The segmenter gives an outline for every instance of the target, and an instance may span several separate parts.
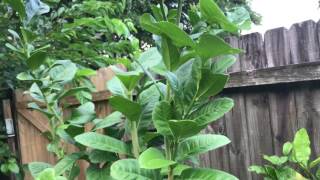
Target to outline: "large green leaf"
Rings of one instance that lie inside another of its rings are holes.
[[[72,110],[71,118],[68,120],[71,124],[80,125],[84,124],[91,121],[96,117],[95,108],[94,104],[92,102],[88,102],[86,103],[81,105],[77,108]]]
[[[118,77],[114,76],[112,79],[107,82],[107,88],[113,95],[117,95],[125,97],[127,97],[127,90],[126,88]]]
[[[196,123],[200,126],[205,126],[211,123],[212,122],[217,120],[223,116],[223,115],[231,110],[234,104],[232,99],[228,98],[219,98],[205,104],[200,107],[195,111],[191,114],[190,118],[194,119]]]
[[[109,102],[111,106],[113,109],[118,111],[125,115],[129,120],[134,121],[138,121],[141,114],[142,109],[141,105],[137,103],[125,98],[121,96],[111,96],[113,97],[109,98]]]
[[[292,145],[293,143],[293,159],[298,162],[301,163],[303,163],[306,167],[309,160],[311,154],[310,141],[310,140],[307,132],[305,128],[301,129],[296,133]]]
[[[23,0],[5,0],[3,1],[7,3],[17,12],[18,12],[19,15],[22,20],[26,17],[26,11]]]
[[[119,112],[116,111],[110,114],[106,117],[105,118],[100,120],[100,119],[97,121],[95,126],[94,130],[101,129],[112,126],[116,124],[121,122],[122,120],[122,114]]]
[[[218,24],[224,29],[227,31],[232,32],[237,32],[238,30],[237,26],[230,22],[228,20],[224,14],[220,9],[218,5],[212,0],[200,0],[200,8],[202,16],[206,18],[210,23]]]
[[[183,171],[180,177],[181,180],[237,180],[239,179],[232,175],[222,171],[213,169],[208,169],[194,168],[190,168]]]
[[[166,159],[161,151],[155,148],[151,148],[153,147],[150,148],[146,150],[140,155],[139,160],[140,167],[146,169],[157,169],[167,167],[176,163],[176,162],[169,160]]]
[[[195,121],[189,120],[169,120],[169,126],[173,135],[176,139],[181,139],[185,138],[190,137],[199,133],[202,129],[202,127],[198,125]]]
[[[29,68],[33,70],[37,69],[39,67],[46,61],[47,57],[47,53],[42,51],[39,51],[33,54],[28,58],[26,62]]]
[[[75,64],[69,60],[58,60],[60,61],[56,61],[56,62],[50,70],[49,73],[50,76],[53,80],[58,81],[65,83],[70,81],[75,77],[77,70],[77,68]]]
[[[118,158],[116,154],[111,152],[104,151],[93,149],[95,150],[93,150],[89,153],[88,157],[90,161],[90,163],[94,163],[99,164],[97,163],[113,162],[117,160],[118,160]]]
[[[44,170],[48,168],[50,168],[53,166],[47,163],[41,162],[32,162],[28,164],[28,168],[31,174],[35,179],[39,174],[40,173]]]
[[[235,7],[231,9],[231,10],[227,12],[227,16],[230,21],[238,26],[239,29],[244,30],[250,30],[251,28],[252,23],[250,15],[250,13],[245,7],[239,6],[241,7]]]
[[[270,156],[264,155],[263,158],[264,159],[268,161],[272,164],[277,166],[281,166],[282,165],[288,161],[288,157],[286,156],[282,156],[278,157],[280,156],[277,156],[273,155],[275,156]]]
[[[196,52],[205,60],[222,55],[234,54],[239,53],[242,51],[239,49],[232,48],[229,44],[225,43],[223,39],[222,39],[217,36],[209,34],[204,34],[202,35],[201,36],[199,42],[196,47]]]
[[[181,142],[178,147],[178,159],[181,160],[185,159],[185,158],[203,153],[219,148],[228,144],[231,142],[228,138],[222,135],[206,134],[203,134],[195,136],[186,139]]]
[[[191,104],[195,99],[197,92],[199,88],[199,85],[202,73],[201,72],[202,64],[201,60],[197,58],[198,59],[194,59],[187,62],[181,66],[179,68],[176,72],[176,76],[177,76],[180,88],[178,94],[174,94],[179,96],[176,97],[183,97],[182,102],[183,100],[183,104],[180,106],[185,106]]]
[[[119,160],[112,164],[111,167],[111,175],[114,179],[121,180],[158,180],[160,179],[159,175],[156,170],[151,170],[140,168],[138,160],[132,159],[122,159],[124,160]]]
[[[231,55],[228,55],[224,56],[219,56],[219,58],[218,58],[212,63],[211,67],[211,71],[214,73],[225,73],[229,67],[231,67],[236,61],[236,57]]]
[[[197,97],[199,98],[206,99],[210,97],[210,96],[214,96],[216,95],[223,90],[225,85],[227,82],[229,78],[229,76],[228,75],[220,74],[215,74],[213,73],[209,70],[203,70],[202,75],[199,86],[199,89],[197,93]]]
[[[130,155],[131,153],[129,146],[125,143],[117,139],[104,135],[92,132],[88,132],[77,136],[75,138],[76,141],[81,144],[95,149],[111,152],[117,153]]]
[[[82,155],[81,153],[74,153],[66,156],[57,163],[54,168],[56,175],[61,175],[68,170],[70,170],[74,164]]]
[[[172,44],[171,40],[166,37],[162,37],[161,42],[162,58],[165,65],[169,71],[175,70],[177,68],[176,64],[178,64],[179,60],[179,50]]]
[[[161,30],[158,26],[156,21],[152,15],[148,13],[143,14],[140,18],[140,24],[142,28],[154,34],[160,35],[161,34]]]
[[[174,24],[169,22],[162,21],[156,24],[161,29],[162,33],[163,34],[164,34],[171,39],[176,46],[181,47],[187,46],[192,47],[196,46],[195,45],[195,44],[191,38],[189,37],[187,33]]]
[[[139,58],[138,61],[144,68],[144,69],[148,69],[156,66],[161,63],[161,59],[162,59],[161,55],[156,47],[152,47],[142,53]],[[138,66],[137,70],[142,71],[143,71],[140,66],[139,68]]]
[[[161,101],[156,105],[152,114],[152,118],[154,123],[155,128],[156,128],[158,133],[159,133],[166,136],[172,135],[172,133],[169,125],[169,121],[172,117],[172,108],[170,104],[166,101]]]
[[[128,91],[132,91],[136,86],[140,79],[142,78],[143,74],[144,73],[136,71],[132,71],[126,72],[121,70],[115,67],[113,67],[113,71],[117,74],[116,75],[126,88]]]
[[[33,83],[30,88],[30,90],[29,88],[30,95],[33,99],[37,101],[45,103],[44,102],[46,101],[44,96],[40,88],[37,83]]]
[[[113,180],[113,179],[110,175],[110,170],[108,166],[103,167],[105,168],[100,168],[92,166],[91,166],[87,168],[86,173],[86,180]]]
[[[65,97],[74,96],[78,93],[83,91],[90,92],[90,89],[87,87],[75,87],[77,88],[73,88],[63,91],[58,97],[59,100],[65,98]]]

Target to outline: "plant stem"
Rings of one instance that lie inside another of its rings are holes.
[[[140,150],[138,136],[137,125],[136,121],[132,121],[131,124],[131,135],[133,150],[134,157],[137,159],[139,158]]]
[[[181,21],[182,8],[183,4],[183,0],[178,0],[178,11],[177,16],[176,23],[179,27],[180,19]]]

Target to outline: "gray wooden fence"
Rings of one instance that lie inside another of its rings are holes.
[[[320,80],[320,32],[320,22],[316,23],[313,21],[305,21],[305,22],[294,24],[290,29],[280,28],[270,30],[265,33],[264,37],[258,33],[241,36],[240,38],[232,37],[227,40],[234,46],[245,50],[245,53],[238,56],[238,62],[232,67],[231,79],[229,84],[223,94],[234,99],[235,103],[234,109],[221,120],[212,124],[207,130],[208,131],[227,135],[233,142],[226,147],[216,151],[211,152],[201,157],[202,166],[226,170],[243,180],[259,179],[261,178],[247,171],[248,167],[253,164],[263,164],[262,154],[280,154],[284,143],[293,138],[295,132],[300,128],[307,128],[312,144],[312,149],[315,154],[320,155]]]

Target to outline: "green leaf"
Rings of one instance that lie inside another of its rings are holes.
[[[96,116],[95,107],[93,103],[92,102],[88,102],[86,103],[81,105],[77,108],[72,111],[71,117],[68,121],[72,124],[77,125],[81,125],[89,122],[93,120]]]
[[[143,74],[142,72],[134,71],[125,72],[123,71],[115,70],[115,68],[112,69],[115,71],[116,75],[126,88],[128,91],[132,91],[136,86],[141,78],[142,78]]]
[[[288,157],[284,156],[280,157],[276,156],[270,156],[264,155],[263,158],[268,161],[274,165],[280,166],[288,161]]]
[[[122,114],[119,112],[116,111],[112,113],[108,115],[108,116],[101,120],[96,123],[94,130],[101,129],[108,127],[110,127],[118,123],[122,122]]]
[[[293,146],[291,142],[287,142],[283,145],[282,152],[284,155],[289,155],[292,150]]]
[[[169,119],[173,118],[172,117],[172,110],[170,104],[166,101],[161,101],[156,105],[152,114],[152,118],[154,123],[154,125],[157,130],[157,132],[165,136],[172,135],[172,133],[169,124]]]
[[[152,15],[148,13],[143,14],[140,18],[140,24],[142,28],[154,34],[160,35],[161,34],[161,30],[158,26],[156,21]]]
[[[267,174],[267,173],[264,167],[260,166],[252,165],[254,166],[250,166],[248,169],[248,171],[257,173],[258,174],[262,174],[263,175]]]
[[[116,154],[110,152],[98,150],[93,149],[95,150],[93,150],[89,153],[89,157],[88,157],[90,161],[90,163],[98,163],[113,162],[119,159],[118,158],[116,155]]]
[[[76,77],[84,77],[96,75],[98,73],[96,71],[88,68],[84,68],[86,69],[81,69],[77,70],[76,75]]]
[[[202,127],[198,125],[195,121],[189,120],[169,120],[169,126],[173,135],[176,139],[181,139],[185,138],[198,134],[202,129]]]
[[[47,53],[42,51],[39,51],[33,54],[28,58],[26,62],[28,66],[31,70],[34,70],[38,68],[46,61],[47,57]]]
[[[39,174],[36,179],[37,180],[56,180],[56,177],[55,172],[53,168],[48,168],[46,169],[39,173]]]
[[[239,31],[238,30],[237,26],[230,22],[228,20],[224,14],[220,9],[218,5],[212,0],[200,0],[200,8],[202,16],[206,19],[211,23],[215,24],[219,24],[224,30],[235,33],[235,32]]]
[[[160,179],[159,174],[156,172],[157,171],[140,168],[139,163],[137,160],[133,159],[122,159],[124,160],[119,160],[112,164],[111,167],[111,176],[116,179],[127,180],[158,180]]]
[[[43,102],[45,102],[45,98],[42,92],[37,83],[33,83],[30,88],[29,90],[30,94],[31,97],[37,101],[45,103]]]
[[[74,153],[66,156],[57,163],[54,168],[56,175],[61,175],[68,170],[70,170],[72,167],[76,162],[82,155],[81,153]]]
[[[208,169],[194,168],[190,168],[183,171],[180,177],[181,180],[236,180],[239,179],[232,175],[222,171],[213,169]]]
[[[197,97],[199,98],[206,99],[212,96],[214,96],[216,95],[223,90],[229,78],[229,76],[228,75],[220,74],[215,74],[213,73],[209,70],[204,70],[203,69],[201,81],[200,79],[199,89],[197,93]]]
[[[35,178],[39,175],[39,173],[48,168],[50,168],[53,166],[47,163],[41,162],[32,162],[28,164],[28,168],[32,176]]]
[[[227,12],[227,16],[230,21],[238,26],[239,29],[244,30],[250,30],[251,28],[252,23],[250,15],[250,13],[245,7],[241,7],[241,6],[239,7],[235,7],[231,9],[231,10]]]
[[[303,128],[304,129],[300,129],[295,135],[293,142],[293,156],[294,160],[300,163],[302,163],[306,166],[311,154],[310,141],[307,131]]]
[[[75,76],[77,71],[77,68],[75,64],[69,60],[58,60],[53,66],[50,70],[49,73],[50,76],[53,80],[58,81],[62,83],[66,83],[69,82],[74,79]]]
[[[108,166],[106,166],[103,168],[93,167],[95,166],[89,166],[91,167],[87,168],[86,173],[86,180],[113,180],[113,179],[110,175],[110,170]]]
[[[82,91],[90,92],[90,89],[86,87],[75,87],[77,88],[72,88],[65,91],[58,96],[58,100],[65,98],[65,97],[74,96],[78,93]]]
[[[320,162],[320,157],[317,158],[311,162],[310,161],[309,167],[312,168],[316,167]]]
[[[92,132],[88,132],[77,136],[75,138],[76,141],[81,144],[92,148],[104,151],[112,152],[117,153],[130,155],[131,153],[130,149],[127,144],[117,139],[104,135]]]
[[[170,38],[176,46],[181,47],[187,46],[192,47],[196,46],[195,45],[195,44],[191,38],[189,37],[187,33],[174,24],[169,22],[162,21],[156,24],[159,27],[163,34]]]
[[[10,163],[8,164],[8,168],[12,174],[13,173],[18,174],[19,172],[19,167],[15,161],[14,163]]]
[[[219,148],[228,144],[231,142],[228,138],[222,135],[206,134],[203,134],[195,136],[186,139],[181,142],[178,147],[178,159],[181,160],[185,159],[185,158],[203,153]]]
[[[3,1],[7,3],[17,12],[18,12],[19,15],[21,20],[23,20],[26,16],[26,12],[23,0],[5,0]]]
[[[17,79],[21,81],[30,81],[35,79],[31,76],[31,74],[27,72],[22,72],[23,73],[20,73],[17,75]]]
[[[157,169],[165,167],[167,167],[176,163],[176,162],[169,160],[166,159],[161,151],[155,148],[151,148],[153,147],[150,148],[146,150],[140,155],[139,160],[140,167],[146,169]]]
[[[231,110],[234,105],[233,100],[229,98],[219,98],[212,101],[211,101],[201,106],[195,111],[191,114],[190,118],[194,118],[195,122],[200,126],[205,126],[217,120],[223,116],[223,115]]]
[[[241,51],[240,49],[236,49],[231,47],[229,44],[225,43],[223,39],[222,39],[217,36],[209,34],[204,34],[202,35],[201,36],[199,42],[196,47],[196,52],[205,60],[222,55],[226,55],[240,53]]]
[[[138,61],[145,69],[148,69],[156,66],[161,63],[161,59],[162,59],[161,55],[156,47],[152,47],[142,53],[139,58]],[[138,66],[137,70],[142,71],[144,71],[139,67]]]
[[[161,42],[161,44],[162,58],[165,65],[169,71],[175,70],[177,67],[177,65],[176,65],[179,61],[179,50],[172,44],[171,40],[166,37],[162,37]]]
[[[225,73],[229,67],[231,67],[236,61],[236,57],[231,55],[227,55],[225,56],[221,56],[216,60],[214,62],[211,66],[211,71],[214,73]]]
[[[125,115],[129,120],[134,121],[138,121],[141,114],[142,108],[138,103],[132,101],[121,96],[111,96],[113,97],[109,98],[109,102],[111,106],[113,109],[114,110],[118,111]]]
[[[107,89],[114,95],[118,95],[123,97],[127,97],[127,90],[126,88],[118,77],[114,76],[116,77],[114,77],[110,80],[107,83]]]

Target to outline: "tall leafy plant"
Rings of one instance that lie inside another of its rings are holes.
[[[213,32],[202,31],[201,33],[189,35],[179,27],[183,2],[180,0],[178,8],[166,11],[163,4],[154,9],[153,14],[143,14],[140,20],[141,26],[148,31],[154,34],[158,46],[146,52],[148,61],[136,61],[137,70],[126,72],[117,72],[116,78],[109,82],[108,86],[113,94],[109,101],[114,110],[121,112],[126,118],[125,125],[131,140],[129,144],[114,139],[108,136],[90,132],[76,136],[76,141],[89,147],[119,154],[124,154],[126,158],[117,161],[111,165],[110,172],[113,179],[203,179],[238,179],[223,171],[211,169],[193,168],[186,163],[195,156],[218,148],[226,145],[231,142],[227,137],[220,135],[199,133],[208,125],[221,117],[233,107],[233,101],[228,98],[214,98],[224,87],[229,77],[225,73],[228,67],[232,65],[235,60],[226,55],[242,52],[238,49],[232,48]],[[198,21],[204,21],[211,25],[217,26],[228,32],[237,33],[240,27],[230,22],[214,1],[210,0],[202,0],[198,3],[200,8]],[[142,86],[145,91],[139,91],[138,80],[142,81],[139,69],[143,71],[150,79],[154,92],[159,93],[156,97],[151,116],[144,120],[146,107],[143,101],[152,93]],[[161,74],[164,84],[160,84],[153,79],[150,72]],[[160,62],[154,60],[155,54],[159,54]],[[145,122],[149,122],[148,126],[143,126]],[[152,141],[141,141],[141,139],[147,139]],[[157,139],[155,144],[151,139]],[[214,62],[211,58],[217,58]]]

